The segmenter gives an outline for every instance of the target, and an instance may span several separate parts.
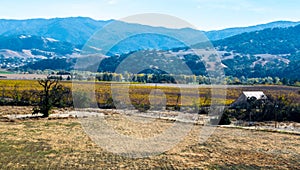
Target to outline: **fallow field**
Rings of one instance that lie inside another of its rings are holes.
[[[47,120],[49,119],[15,121],[13,122],[0,122],[0,169],[299,169],[300,165],[300,136],[288,134],[277,133],[249,130],[222,128],[217,128],[212,136],[204,143],[199,143],[200,132],[201,126],[195,126],[184,139],[170,150],[151,157],[143,158],[134,158],[125,157],[111,153],[96,145],[84,131],[78,119],[70,119]],[[116,114],[111,114],[106,117],[107,121],[119,132],[130,136],[147,135],[151,135],[159,133],[166,127],[171,126],[173,122],[161,120],[155,121],[153,126],[149,126],[145,132],[138,126],[133,126],[125,120],[123,116]],[[140,127],[148,126],[144,124]]]

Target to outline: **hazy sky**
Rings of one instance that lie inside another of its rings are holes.
[[[202,30],[210,30],[221,29],[231,27],[254,25],[274,21],[281,20],[300,21],[300,0],[8,0],[0,1],[0,18],[11,19],[45,18],[80,16],[90,17],[99,20],[118,19],[132,15],[142,13],[162,13],[178,17],[189,22],[193,25]]]

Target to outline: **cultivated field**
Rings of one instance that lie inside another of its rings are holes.
[[[210,106],[212,94],[215,98],[215,101],[220,104],[229,105],[235,101],[243,91],[263,91],[268,96],[276,98],[283,95],[291,103],[300,103],[300,87],[262,85],[252,86],[217,86],[213,87],[204,85],[160,85],[156,86],[152,84],[129,84],[121,83],[99,82],[78,82],[64,81],[60,83],[72,89],[73,87],[73,92],[79,91],[82,92],[86,92],[87,94],[94,93],[98,103],[103,104],[111,97],[113,91],[118,94],[114,96],[117,101],[120,97],[120,101],[127,92],[129,95],[131,104],[139,105],[144,104],[149,104],[149,96],[153,90],[161,90],[166,96],[166,105],[173,106],[177,104],[178,95],[184,96],[184,103],[191,106],[197,104],[200,106]],[[12,98],[17,92],[21,96],[25,92],[29,92],[36,89],[38,91],[42,89],[36,80],[0,80],[0,96]],[[178,100],[180,104],[182,101]]]

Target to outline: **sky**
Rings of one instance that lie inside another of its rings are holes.
[[[145,13],[158,13],[170,15],[181,19],[188,22],[196,28],[200,30],[218,30],[226,28],[248,26],[266,23],[279,20],[300,21],[300,0],[9,0],[9,1],[0,1],[0,19],[20,19],[43,18],[69,17],[84,16],[99,20],[120,19],[128,16]]]

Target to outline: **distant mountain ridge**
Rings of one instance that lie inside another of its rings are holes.
[[[212,31],[208,31],[206,34],[209,39],[213,41],[214,40],[218,40],[226,38],[240,34],[245,33],[251,32],[265,30],[263,29],[276,28],[283,28],[292,27],[300,24],[300,20],[299,22],[285,21],[274,21],[276,22],[271,22],[266,24],[254,25],[256,26],[242,27],[231,28],[220,30]]]
[[[65,41],[74,44],[83,44],[93,35],[95,31],[101,28],[112,20],[106,21],[97,21],[90,18],[80,17],[72,17],[70,18],[64,18],[42,19],[15,20],[11,20],[1,19],[0,22],[0,35],[4,36],[19,35],[23,34],[24,35],[31,35],[54,38],[61,41]]]
[[[53,38],[62,41],[68,42],[77,45],[81,45],[85,44],[88,39],[97,31],[102,28],[107,24],[111,23],[113,20],[104,21],[91,19],[86,17],[72,17],[68,18],[39,19],[18,20],[0,19],[0,35],[4,36],[19,35],[33,35],[37,36]],[[136,24],[132,24],[120,22],[122,30],[133,26],[137,28],[144,29],[151,29],[158,32],[159,34],[162,30],[175,33],[177,32],[186,35],[195,35],[205,33],[209,40],[217,40],[240,34],[245,32],[249,32],[262,30],[268,28],[283,28],[293,26],[300,24],[300,22],[280,21],[266,24],[248,27],[232,28],[222,30],[205,32],[200,30],[196,30],[188,28],[184,29],[177,29],[179,30],[158,27],[154,27]]]

